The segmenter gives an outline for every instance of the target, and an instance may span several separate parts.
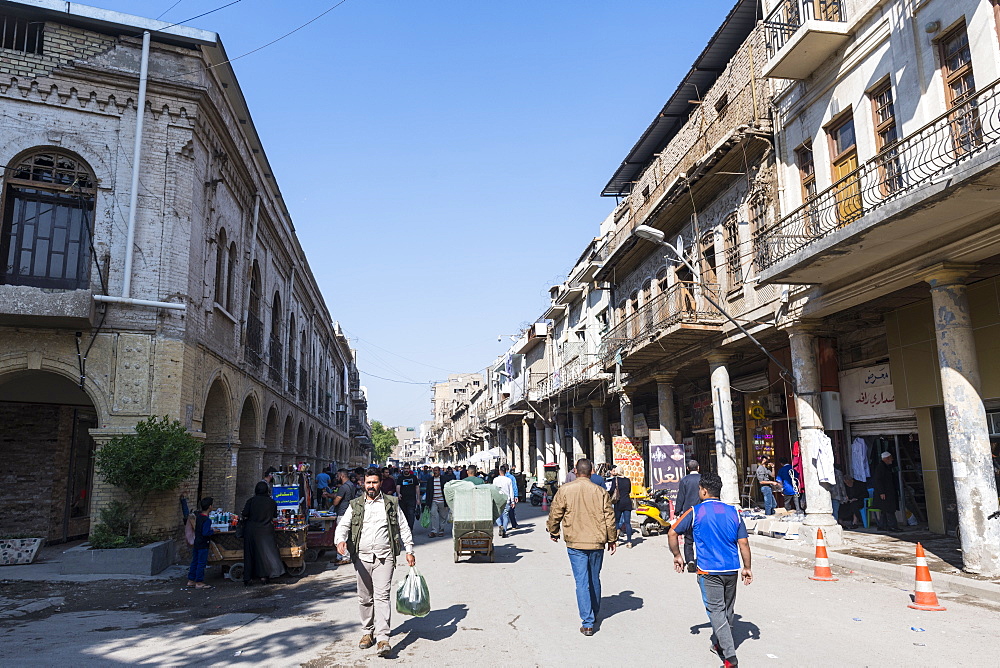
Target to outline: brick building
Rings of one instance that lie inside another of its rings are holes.
[[[179,419],[204,444],[201,467],[181,491],[191,496],[210,495],[226,510],[241,506],[266,466],[305,461],[318,468],[329,463],[360,465],[371,459],[366,397],[349,342],[329,314],[298,239],[223,46],[215,33],[53,0],[24,2],[0,0],[0,213],[0,446],[3,516],[0,533],[42,532],[52,541],[85,535],[97,510],[116,494],[93,473],[93,451],[151,414]],[[164,534],[177,527],[176,491],[152,501],[146,529]]]

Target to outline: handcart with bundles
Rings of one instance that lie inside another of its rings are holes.
[[[454,560],[457,564],[461,556],[468,555],[482,554],[489,557],[490,561],[494,561],[493,532],[496,520],[500,515],[507,501],[498,488],[492,485],[476,485],[467,481],[459,480],[446,483],[444,493],[453,518]]]

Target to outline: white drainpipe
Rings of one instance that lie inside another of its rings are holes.
[[[122,295],[125,300],[131,297],[131,285],[136,216],[138,203],[139,176],[147,83],[150,42],[150,31],[144,31],[143,36],[139,85],[132,167],[131,189],[126,241]]]
[[[137,108],[136,117],[129,212],[128,216],[123,278],[122,297],[102,295],[94,295],[95,301],[100,302],[153,307],[176,310],[186,310],[186,305],[182,303],[162,302],[131,298],[131,286],[136,217],[138,202],[139,179],[146,92],[147,86],[150,43],[150,31],[145,31],[143,35]]]

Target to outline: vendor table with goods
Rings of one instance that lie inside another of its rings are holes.
[[[304,522],[293,518],[287,522],[285,517],[279,517],[275,522],[275,541],[281,558],[289,575],[296,576],[304,575],[306,568],[307,533],[308,525]],[[216,532],[209,537],[210,542],[208,564],[222,566],[232,580],[241,580],[243,576],[244,561],[243,538],[236,535],[235,526],[229,525],[212,525]]]
[[[305,561],[311,563],[324,555],[327,550],[335,549],[334,537],[337,523],[337,516],[335,512],[310,509],[307,538],[307,548],[305,552]]]

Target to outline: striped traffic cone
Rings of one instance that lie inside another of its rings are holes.
[[[916,548],[916,567],[914,601],[907,607],[919,610],[930,611],[946,611],[945,607],[940,606],[936,595],[934,591],[924,549],[918,541]]]
[[[549,512],[549,498],[547,493],[544,493],[543,496],[542,504],[541,508],[543,512]]]
[[[826,544],[822,529],[818,529],[816,539],[816,551],[814,573],[815,574],[808,579],[820,581],[836,581],[839,579],[834,577],[830,568]]]

